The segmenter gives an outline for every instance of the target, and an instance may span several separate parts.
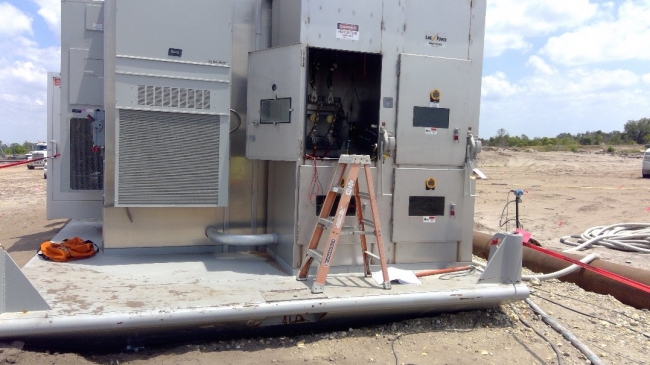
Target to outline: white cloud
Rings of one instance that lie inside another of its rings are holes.
[[[31,0],[39,6],[38,14],[44,19],[51,31],[60,36],[61,2],[61,0]]]
[[[555,63],[569,66],[582,65],[598,62],[608,62],[630,60],[650,60],[650,0],[627,0],[618,7],[617,17],[600,21],[594,24],[582,26],[574,30],[555,37],[550,38],[540,53],[547,55]]]
[[[486,56],[497,56],[509,49],[524,51],[529,49],[532,45],[525,38],[549,34],[562,29],[572,29],[581,25],[587,20],[596,16],[598,11],[598,5],[592,3],[588,0],[529,0],[525,1],[517,0],[501,0],[488,2],[486,24]]]
[[[13,36],[25,33],[31,34],[32,30],[31,25],[33,19],[24,13],[17,8],[8,3],[0,3],[0,36]]]
[[[38,13],[26,13],[7,3],[0,3],[0,122],[2,129],[0,138],[5,142],[21,142],[27,140],[46,139],[47,72],[60,70],[60,46],[43,47],[32,28],[33,21],[40,21],[39,14],[54,34],[60,35],[60,0],[31,0],[38,6]]]
[[[569,70],[553,69],[554,74],[550,75],[540,72],[525,76],[516,82],[508,81],[505,74],[499,72],[483,78],[483,101],[481,107],[481,130],[488,131],[504,128],[512,135],[526,134],[530,136],[554,136],[562,132],[579,133],[598,130],[608,131],[621,130],[625,121],[638,119],[645,116],[650,108],[650,74],[640,75],[629,70],[621,69],[608,70],[583,68],[574,68]],[[544,69],[545,62],[540,58],[531,57],[528,62]]]
[[[642,75],[642,79],[645,83],[650,84],[650,73],[649,73]]]
[[[533,67],[534,68],[536,72],[541,73],[547,75],[552,75],[558,72],[554,69],[540,57],[536,55],[534,55],[529,58],[527,64]]]
[[[506,75],[502,72],[497,72],[495,74],[483,77],[482,84],[482,88],[481,93],[484,98],[496,98],[507,97],[514,94],[518,92],[518,88],[507,80]]]

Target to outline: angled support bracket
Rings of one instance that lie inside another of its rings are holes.
[[[493,240],[501,240],[497,245],[493,245],[491,249],[487,265],[483,273],[477,283],[513,284],[521,282],[522,263],[523,255],[523,237],[519,234],[498,234],[493,237]]]
[[[50,310],[51,308],[45,301],[9,255],[4,249],[0,249],[0,314],[21,312]]]

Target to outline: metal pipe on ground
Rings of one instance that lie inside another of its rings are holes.
[[[574,283],[585,290],[601,294],[612,296],[621,302],[639,309],[650,309],[650,295],[640,290],[588,270],[580,269],[558,279],[562,281]],[[561,270],[571,265],[569,262],[549,256],[523,246],[523,266],[535,272],[542,273],[549,273]],[[643,270],[605,261],[597,258],[589,265],[606,270],[641,283],[650,285],[650,271]],[[488,234],[474,231],[473,236],[473,254],[486,259],[489,253],[492,236]],[[561,252],[564,255],[579,260],[585,256]]]

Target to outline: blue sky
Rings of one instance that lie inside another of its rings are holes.
[[[488,0],[488,6],[480,129],[481,137],[492,137],[499,128],[504,128],[512,135],[526,134],[530,137],[554,136],[564,132],[575,133],[600,130],[604,131],[621,130],[627,121],[650,116],[650,0]],[[41,140],[46,139],[46,72],[60,69],[60,0],[0,0],[0,139],[5,143]]]

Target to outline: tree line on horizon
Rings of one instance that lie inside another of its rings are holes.
[[[621,145],[650,144],[650,118],[643,118],[635,121],[631,120],[626,123],[623,131],[604,132],[600,130],[592,132],[579,133],[574,135],[570,133],[561,133],[554,137],[540,137],[530,138],[524,134],[520,136],[510,136],[508,132],[503,128],[498,129],[496,135],[487,139],[482,139],[483,144],[487,146],[508,147],[556,146],[599,145]],[[22,144],[16,143],[12,143],[8,145],[0,141],[0,151],[7,155],[23,155],[35,149],[36,143],[26,141]]]
[[[530,138],[524,134],[520,136],[510,136],[508,132],[503,128],[498,129],[496,135],[487,139],[482,139],[484,145],[502,147],[565,146],[575,146],[580,145],[584,146],[595,145],[637,145],[650,144],[650,118],[643,118],[635,121],[631,120],[626,123],[623,131],[604,132],[600,130],[596,131],[590,131],[583,133],[578,133],[574,135],[570,133],[561,133],[554,137],[540,137]]]
[[[26,141],[22,144],[17,143],[5,144],[0,140],[0,151],[5,155],[9,156],[22,155],[26,154],[35,149],[36,143],[32,142]]]

